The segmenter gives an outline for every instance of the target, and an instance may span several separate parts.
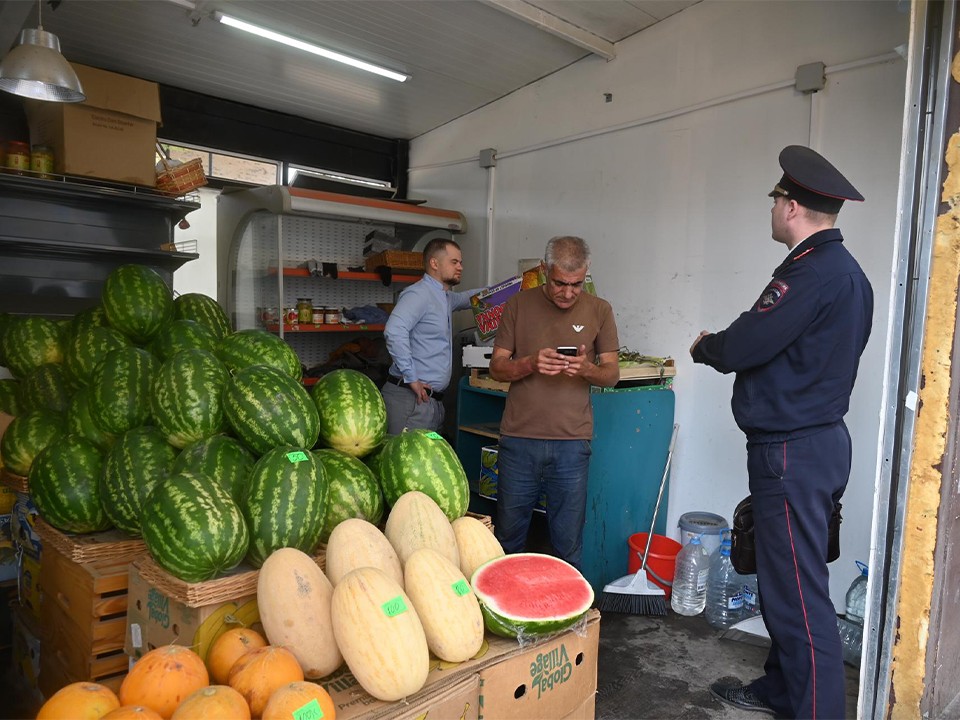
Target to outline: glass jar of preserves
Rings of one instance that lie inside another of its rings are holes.
[[[42,145],[34,145],[31,151],[30,170],[41,178],[49,179],[53,173],[54,163],[54,156],[53,151],[50,147]]]
[[[299,298],[296,305],[298,321],[301,324],[311,324],[313,321],[313,308],[312,299],[308,298]]]
[[[336,324],[340,323],[341,319],[341,314],[338,308],[329,307],[325,309],[324,316],[324,324]]]
[[[15,141],[11,141],[7,144],[6,161],[6,167],[16,174],[23,174],[30,170],[30,149],[28,144],[24,142]]]
[[[324,320],[325,308],[321,307],[313,307],[313,324],[317,326],[322,324]]]

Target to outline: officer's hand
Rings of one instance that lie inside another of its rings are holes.
[[[413,391],[417,399],[417,404],[420,404],[428,402],[429,398],[428,390],[432,390],[428,384],[416,380],[415,382],[409,383],[408,387]]]
[[[691,346],[689,351],[692,356],[696,347],[703,337],[712,334],[708,331],[702,330]]]
[[[546,375],[558,375],[569,367],[572,357],[559,354],[554,348],[543,348],[538,353],[535,364],[537,372]]]

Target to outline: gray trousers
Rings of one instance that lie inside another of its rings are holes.
[[[439,432],[443,425],[445,413],[443,404],[434,398],[429,398],[427,402],[418,404],[416,396],[408,387],[400,387],[387,381],[381,389],[385,403],[387,415],[387,432],[391,435],[400,434],[404,428],[415,429],[425,429]]]

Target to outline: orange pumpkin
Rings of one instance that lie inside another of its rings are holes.
[[[234,628],[225,632],[216,639],[208,652],[207,659],[207,665],[212,682],[223,685],[228,682],[230,670],[235,662],[248,651],[267,646],[266,641],[262,635],[249,628]]]
[[[40,710],[36,720],[99,720],[108,713],[119,707],[121,703],[114,692],[105,686],[91,682],[75,682],[64,687],[50,697]]]
[[[209,685],[209,675],[201,657],[187,647],[167,645],[155,649],[145,654],[132,668],[121,684],[119,698],[122,705],[143,705],[155,711],[166,719],[170,718],[185,698],[195,691]]]
[[[250,711],[246,701],[242,695],[231,687],[223,685],[214,685],[198,690],[187,697],[174,713],[171,720],[250,720]]]
[[[106,715],[100,720],[162,720],[162,716],[150,708],[140,705],[128,705],[117,708]]]
[[[331,697],[323,687],[312,682],[292,682],[277,689],[270,698],[262,715],[262,720],[290,720],[295,717],[294,713],[315,701],[319,705],[322,715],[313,715],[327,720],[336,720],[336,708]]]
[[[261,716],[271,695],[279,688],[286,684],[305,680],[302,669],[294,654],[282,647],[268,646],[251,651],[241,656],[234,665],[229,674],[229,685],[246,698],[253,718]]]

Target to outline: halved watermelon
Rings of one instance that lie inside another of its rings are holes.
[[[471,584],[480,603],[486,626],[492,633],[505,637],[519,638],[543,635],[561,631],[572,625],[590,609],[594,599],[593,589],[578,570],[564,561],[548,555],[535,553],[518,553],[495,558],[481,565],[472,575]]]

